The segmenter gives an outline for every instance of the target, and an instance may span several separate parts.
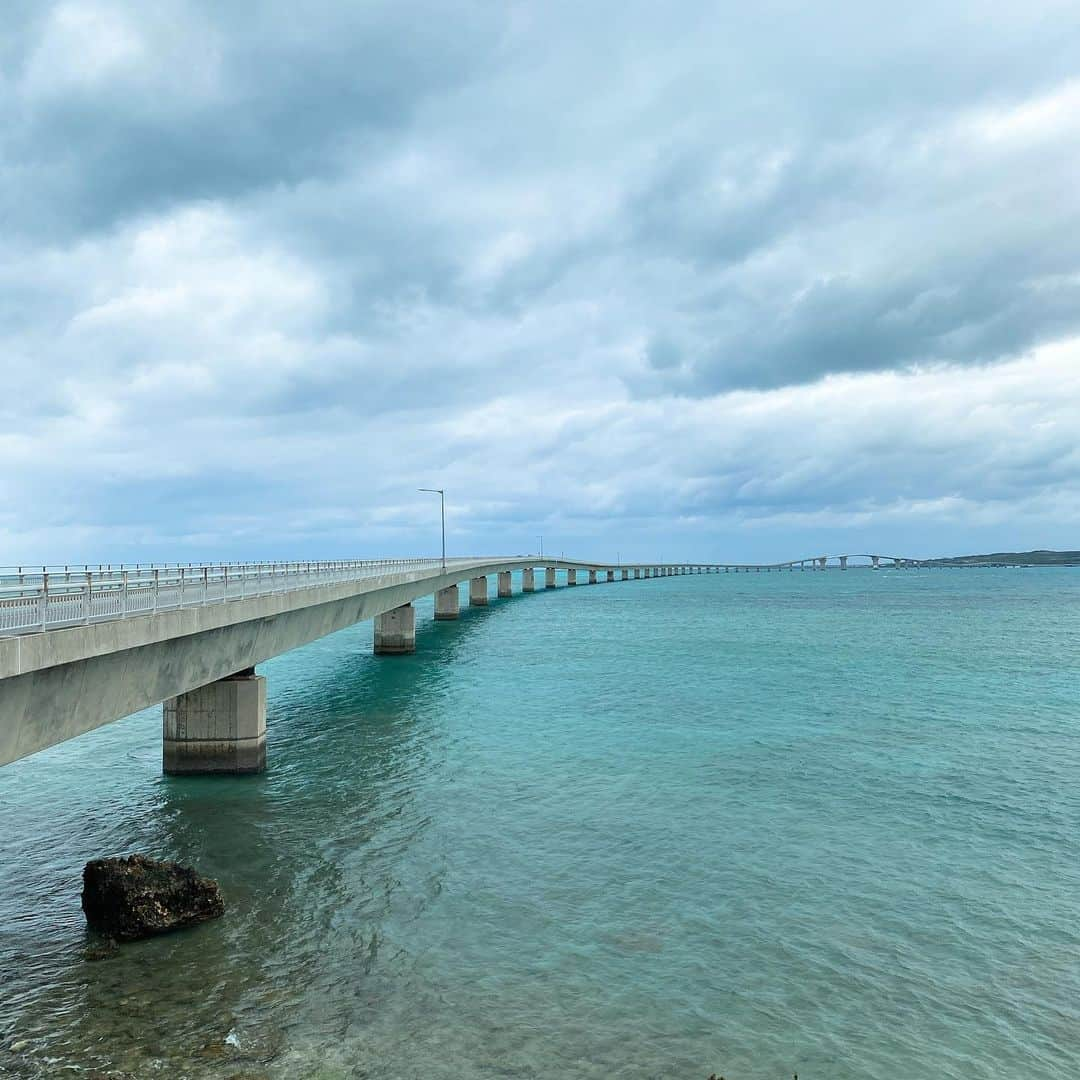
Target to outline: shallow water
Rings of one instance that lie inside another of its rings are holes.
[[[1080,1072],[1080,570],[808,572],[673,578],[520,595],[437,625],[421,604],[416,656],[374,659],[366,623],[260,666],[269,681],[269,772],[256,778],[173,779],[160,775],[160,709],[154,709],[0,770],[0,1075],[49,1076],[114,1069],[133,1077],[652,1077],[803,1078],[1058,1078]],[[87,858],[138,851],[191,863],[220,880],[229,906],[226,919],[89,962],[78,893]]]

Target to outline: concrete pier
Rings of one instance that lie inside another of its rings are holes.
[[[840,556],[840,566],[841,570],[848,570],[848,556],[844,555],[845,556]]]
[[[593,569],[589,569],[589,574],[588,583],[592,585],[596,584],[598,581],[597,575],[597,571]]]
[[[413,653],[416,647],[415,632],[415,608],[409,603],[376,616],[374,622],[374,654],[379,655],[397,655]]]
[[[266,678],[247,670],[166,700],[163,706],[163,771],[175,775],[259,773],[266,768]]]
[[[507,598],[512,596],[512,574],[509,572],[499,572],[497,582],[497,595],[501,598]]]
[[[577,582],[577,573],[576,569],[569,569],[567,572],[567,586],[576,586]]]
[[[634,580],[639,580],[641,577],[641,572],[640,568],[635,568],[633,571],[633,576]]]
[[[522,575],[522,592],[535,592],[535,577],[534,568],[523,568]]]
[[[557,587],[556,576],[556,572],[554,567],[547,567],[545,571],[545,587],[548,589],[553,589]]]
[[[615,570],[608,570],[606,573],[606,578],[607,582],[615,582]]]
[[[629,570],[625,569],[621,569],[621,580],[625,581],[629,579]]]
[[[459,619],[460,613],[460,590],[456,584],[435,592],[435,603],[434,618],[439,621]]]
[[[487,606],[489,602],[487,576],[470,578],[469,603],[471,607],[483,606]]]
[[[872,555],[871,557],[873,569],[877,570],[880,569],[880,556],[876,555]]]

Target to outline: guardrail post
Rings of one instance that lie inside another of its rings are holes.
[[[159,571],[156,567],[153,571],[153,591],[152,612],[156,615],[158,607],[159,577]]]
[[[43,574],[43,587],[41,597],[41,617],[40,621],[42,630],[46,629],[47,618],[48,596],[48,573]]]
[[[122,617],[126,617],[128,606],[128,571],[124,570],[122,574],[121,605],[121,613]]]
[[[92,580],[91,571],[86,571],[85,592],[83,602],[83,620],[84,624],[88,624],[90,620],[92,596]]]

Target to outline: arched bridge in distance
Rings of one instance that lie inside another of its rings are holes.
[[[462,583],[468,582],[468,604],[487,605],[493,575],[500,598],[512,595],[514,573],[520,572],[522,592],[567,585],[649,579],[683,574],[848,569],[849,560],[864,559],[872,566],[915,567],[928,564],[896,556],[821,556],[777,564],[634,563],[617,565],[534,556],[198,565],[19,567],[0,569],[0,766],[162,702],[164,771],[177,774],[258,772],[265,768],[266,686],[255,665],[360,621],[374,619],[374,652],[388,656],[415,651],[415,599],[434,593],[436,620],[458,618]]]

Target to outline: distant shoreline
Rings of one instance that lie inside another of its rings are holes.
[[[977,555],[970,555],[919,560],[923,566],[1066,566],[1080,566],[1080,551],[1060,551],[1038,550],[1026,552],[1006,552]]]

